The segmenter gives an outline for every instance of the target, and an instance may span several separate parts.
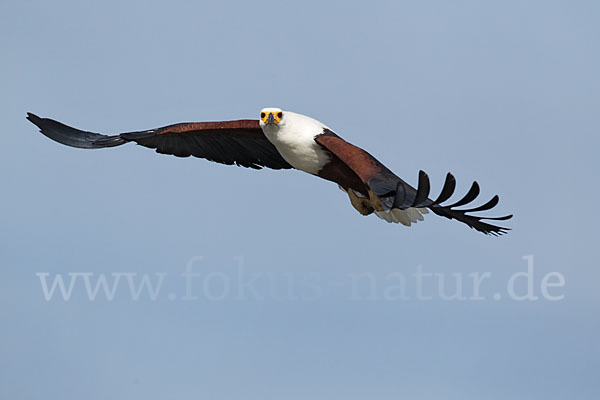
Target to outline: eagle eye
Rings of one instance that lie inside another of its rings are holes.
[[[261,119],[264,119],[265,117],[265,113],[263,112],[262,111],[260,115]]]
[[[280,120],[283,116],[283,113],[281,112],[280,111],[277,115],[277,116]]]

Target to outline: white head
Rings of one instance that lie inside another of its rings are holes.
[[[268,107],[262,109],[260,113],[260,125],[264,132],[274,133],[293,130],[298,134],[305,134],[310,133],[313,137],[318,134],[322,133],[322,129],[326,127],[324,124],[310,117],[289,111],[285,111],[279,108]]]
[[[265,128],[275,130],[279,127],[285,125],[286,115],[280,108],[268,107],[262,109],[260,113],[260,124],[263,129]]]
[[[268,140],[275,145],[276,148],[286,161],[296,168],[311,173],[317,173],[330,158],[329,156],[314,140],[317,135],[321,134],[326,126],[314,119],[307,116],[288,111],[284,111],[279,108],[269,108],[261,109],[260,118],[260,126]]]

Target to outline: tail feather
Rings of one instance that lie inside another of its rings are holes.
[[[375,211],[376,216],[390,223],[399,223],[406,226],[412,226],[410,225],[419,221],[423,221],[424,219],[423,215],[428,213],[428,210],[424,208],[410,208],[403,210],[397,208],[393,208],[387,210]]]

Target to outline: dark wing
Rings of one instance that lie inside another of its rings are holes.
[[[41,132],[46,136],[60,143],[73,147],[91,149],[117,146],[129,142],[134,142],[145,147],[156,149],[158,153],[174,155],[180,157],[193,156],[224,164],[241,166],[258,169],[265,167],[276,169],[287,169],[292,168],[281,156],[274,146],[264,135],[257,120],[243,120],[216,122],[181,123],[145,131],[123,133],[111,136],[78,130],[51,119],[41,118],[28,112],[27,119],[39,127]]]
[[[480,190],[477,181],[473,183],[469,191],[461,200],[449,205],[443,205],[454,193],[456,182],[452,174],[448,173],[441,193],[434,201],[428,198],[430,190],[429,178],[425,172],[420,171],[417,190],[397,176],[366,151],[345,141],[330,130],[325,129],[323,133],[315,138],[316,142],[333,154],[335,158],[349,167],[365,186],[392,208],[405,209],[412,207],[419,208],[427,207],[437,214],[450,219],[456,219],[485,234],[499,235],[505,233],[510,229],[483,222],[482,220],[505,220],[510,219],[512,215],[500,217],[483,217],[472,215],[470,213],[489,210],[497,205],[499,197],[495,196],[485,204],[473,208],[458,210],[456,208],[472,202],[479,194]],[[351,181],[347,176],[346,179],[347,183]]]

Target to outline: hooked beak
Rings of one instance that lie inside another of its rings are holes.
[[[272,112],[270,112],[268,116],[267,123],[268,124],[273,124],[274,122],[274,116]]]

